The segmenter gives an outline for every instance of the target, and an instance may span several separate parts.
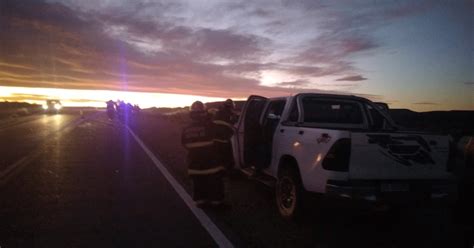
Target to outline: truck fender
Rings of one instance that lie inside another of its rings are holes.
[[[277,172],[277,177],[284,167],[285,169],[290,168],[296,170],[299,176],[300,176],[300,180],[302,181],[302,185],[305,190],[306,190],[304,183],[302,180],[302,179],[298,163],[296,159],[291,155],[289,155],[285,154],[287,155],[282,155],[279,161]]]

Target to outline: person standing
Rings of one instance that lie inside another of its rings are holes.
[[[235,104],[233,100],[231,99],[227,99],[222,105],[219,109],[216,114],[216,119],[222,120],[232,125],[236,123],[237,121],[237,116],[235,108]]]
[[[234,162],[232,146],[231,142],[231,138],[234,132],[234,128],[233,125],[236,119],[234,102],[230,99],[227,99],[218,111],[215,116],[213,122],[215,124],[216,132],[215,142],[216,150],[219,155],[219,162],[225,166],[227,170],[233,169]]]
[[[106,102],[106,111],[109,119],[112,120],[115,118],[115,102],[114,102],[111,100],[110,100]]]
[[[222,204],[224,200],[224,187],[222,179],[222,174],[225,169],[223,165],[219,162],[215,148],[214,142],[215,134],[215,127],[211,120],[209,115],[206,111],[203,102],[197,101],[191,105],[190,112],[192,123],[183,129],[181,138],[183,146],[187,149],[188,170],[188,174],[191,178],[193,183],[193,199],[198,207],[202,207],[208,204],[217,206]]]

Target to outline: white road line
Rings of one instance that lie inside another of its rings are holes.
[[[169,172],[163,165],[134,132],[127,126],[126,126],[128,130],[137,142],[142,148],[149,157],[178,194],[196,217],[211,236],[219,247],[234,247],[233,245],[226,237],[222,232],[212,221],[206,214],[202,209],[196,207],[191,197],[184,189],[174,178]]]

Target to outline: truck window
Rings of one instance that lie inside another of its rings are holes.
[[[268,107],[265,113],[265,117],[261,131],[261,137],[262,137],[260,145],[258,149],[259,149],[260,157],[259,163],[264,169],[270,165],[272,152],[273,142],[273,138],[277,127],[280,121],[281,115],[285,106],[286,100],[275,100],[270,102]]]
[[[370,114],[370,125],[371,129],[376,130],[389,129],[393,129],[393,127],[389,125],[389,123],[383,115],[378,112],[380,111],[378,111],[371,106],[367,104],[366,105],[367,112]],[[381,110],[384,111],[389,111],[387,110]],[[379,107],[378,105],[375,106]]]
[[[299,112],[297,102],[295,97],[293,101],[288,119],[289,122],[298,122],[299,114]]]
[[[245,129],[254,130],[260,126],[259,120],[261,115],[263,112],[265,105],[266,102],[261,100],[253,100],[248,103],[248,105],[245,118]]]
[[[286,101],[284,100],[276,100],[278,101],[274,101],[270,102],[268,109],[266,113],[266,117],[267,117],[271,114],[275,116],[277,116],[281,117],[281,115],[285,106]]]
[[[304,123],[323,123],[346,124],[363,124],[363,116],[360,105],[355,102],[339,100],[323,100],[319,98],[311,97],[306,97],[302,99],[304,118]]]

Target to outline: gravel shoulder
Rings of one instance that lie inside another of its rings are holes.
[[[432,207],[428,208],[420,207],[402,210],[396,214],[375,213],[366,208],[345,202],[341,203],[330,201],[317,201],[313,203],[306,219],[300,223],[286,222],[279,217],[274,203],[273,189],[267,187],[243,176],[235,176],[226,179],[227,202],[232,206],[231,210],[219,212],[207,211],[211,217],[225,233],[241,247],[397,247],[463,247],[462,241],[465,235],[460,227],[454,223],[450,209]],[[175,177],[190,193],[191,183],[186,174],[185,150],[180,143],[181,128],[187,123],[185,118],[174,118],[157,114],[143,114],[129,124],[147,145],[164,163]]]

